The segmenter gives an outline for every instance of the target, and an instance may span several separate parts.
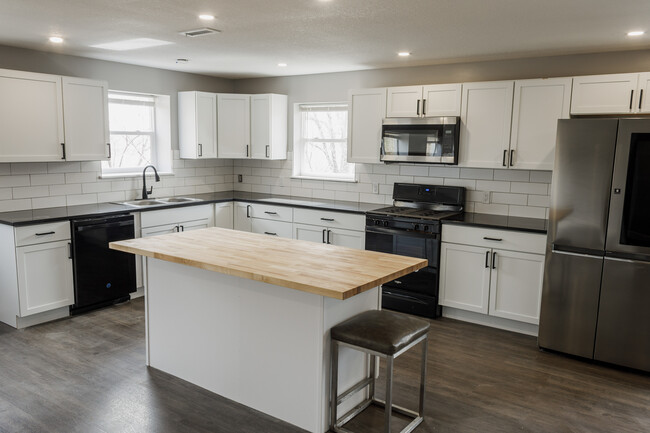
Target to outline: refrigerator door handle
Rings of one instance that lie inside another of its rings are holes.
[[[628,259],[626,259],[614,257],[605,257],[607,261],[608,260],[620,262],[631,263],[636,263],[639,261]]]
[[[602,256],[598,256],[587,254],[571,252],[553,249],[552,252],[553,254],[557,254],[575,256],[579,257],[598,258],[602,258]]]

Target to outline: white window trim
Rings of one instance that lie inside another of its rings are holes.
[[[152,132],[146,132],[142,135],[152,135],[152,164],[157,168],[160,175],[173,175],[172,153],[171,146],[171,97],[166,95],[138,92],[133,92],[114,90],[109,90],[109,94],[116,95],[135,95],[152,96],[155,100],[154,102],[136,101],[126,102],[135,105],[146,105],[154,107],[154,122],[155,130]],[[102,162],[100,178],[137,177],[142,175],[142,171],[145,167],[126,167],[114,168],[108,167],[108,163]]]
[[[302,135],[302,114],[305,110],[301,107],[310,106],[314,106],[315,111],[328,111],[324,106],[338,106],[345,107],[348,112],[348,123],[349,121],[349,104],[346,100],[345,102],[336,101],[334,102],[328,102],[310,103],[306,102],[294,103],[294,132],[293,130],[294,141],[293,156],[294,160],[291,178],[324,181],[346,182],[351,183],[357,183],[358,179],[356,171],[356,165],[352,163],[355,168],[352,177],[331,175],[329,176],[323,176],[301,175],[302,159],[302,150],[305,144]],[[349,146],[349,134],[346,134],[346,139],[337,139],[325,140],[328,142],[345,142]]]

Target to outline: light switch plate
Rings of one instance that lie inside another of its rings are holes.
[[[237,177],[238,177],[238,181],[239,183],[243,182],[243,176],[242,174],[238,174]]]
[[[373,193],[378,194],[379,192],[379,183],[373,183],[372,185],[372,189]]]

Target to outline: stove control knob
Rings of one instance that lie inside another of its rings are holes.
[[[415,231],[419,230],[419,226],[418,224],[414,224],[414,229]]]
[[[381,221],[379,220],[374,220],[374,224],[376,225],[380,225]]]
[[[425,225],[424,224],[423,229],[424,231],[428,231],[429,230],[429,226]]]
[[[389,224],[389,222],[388,221],[384,221],[383,224],[386,228]]]

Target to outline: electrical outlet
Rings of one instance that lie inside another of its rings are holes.
[[[241,174],[236,175],[238,176],[238,181],[239,183],[243,182],[243,175]]]
[[[378,194],[379,192],[379,183],[373,183],[372,185],[372,189],[373,193]]]
[[[483,194],[482,203],[487,204],[491,203],[490,202],[490,197],[491,199],[490,192],[488,191],[484,191]]]

